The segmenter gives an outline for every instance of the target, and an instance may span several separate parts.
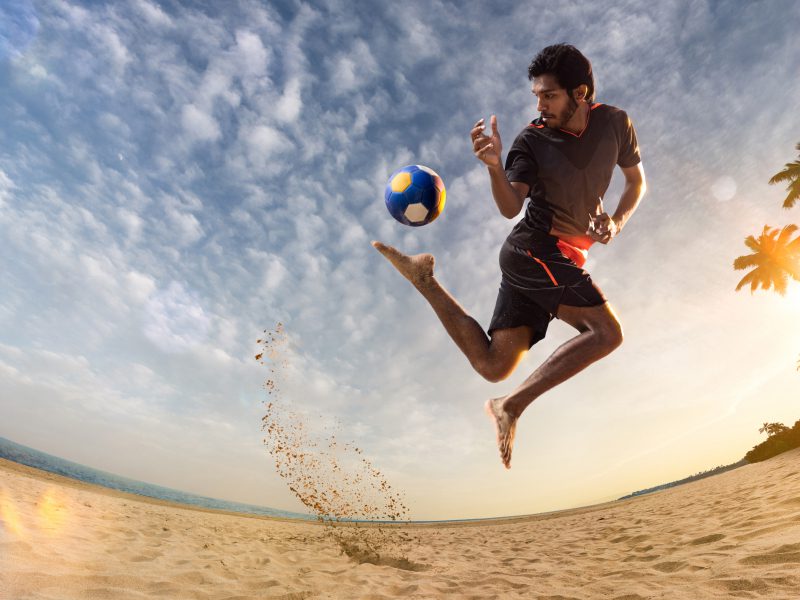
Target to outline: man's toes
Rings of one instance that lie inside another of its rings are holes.
[[[378,241],[373,241],[372,244],[381,254],[388,258],[402,258],[403,254],[395,248]]]

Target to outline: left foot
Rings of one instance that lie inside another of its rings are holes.
[[[504,409],[503,404],[504,397],[487,400],[484,407],[487,414],[493,421],[495,425],[497,437],[497,442],[502,462],[507,469],[510,469],[510,464],[516,425],[518,417],[512,415]]]

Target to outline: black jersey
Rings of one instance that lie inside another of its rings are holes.
[[[602,213],[602,199],[609,185],[615,165],[632,167],[641,161],[635,132],[631,121],[623,110],[605,104],[592,104],[586,126],[580,134],[547,127],[539,117],[517,136],[507,156],[505,169],[509,182],[523,182],[531,186],[528,195],[530,199],[523,219],[518,222],[508,237],[508,241],[518,247],[524,248],[530,245],[533,229],[554,235],[585,249],[593,242],[586,234],[592,216]]]

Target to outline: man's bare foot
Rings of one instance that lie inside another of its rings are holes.
[[[504,409],[502,404],[504,397],[487,400],[484,407],[487,414],[492,420],[495,426],[497,437],[497,442],[502,462],[507,469],[510,469],[510,464],[516,425],[518,418],[509,413]]]
[[[395,248],[384,244],[378,241],[372,241],[372,245],[385,257],[389,260],[396,269],[413,284],[418,287],[433,277],[434,261],[434,257],[430,254],[419,254],[410,256],[402,253]]]

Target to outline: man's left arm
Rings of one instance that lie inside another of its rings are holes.
[[[594,241],[606,244],[619,233],[635,211],[646,191],[646,182],[642,163],[641,162],[629,167],[620,167],[625,177],[625,185],[618,205],[612,217],[605,212],[594,218],[594,228],[587,232]]]

